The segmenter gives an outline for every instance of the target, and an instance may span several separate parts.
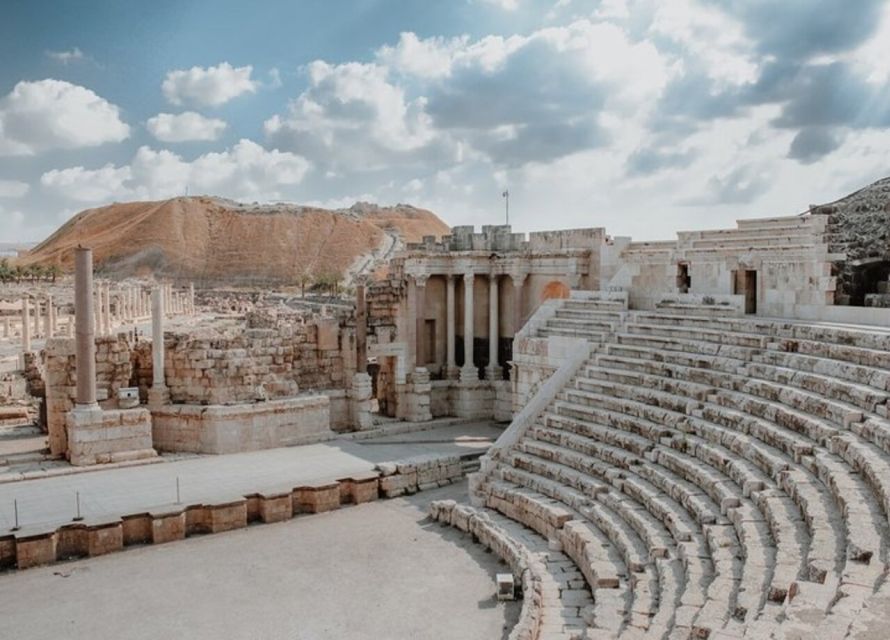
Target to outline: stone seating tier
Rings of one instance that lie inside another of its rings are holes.
[[[599,612],[590,631],[638,637],[692,638],[845,637],[859,616],[887,592],[890,497],[890,332],[853,327],[756,318],[687,316],[658,312],[625,312],[607,320],[574,305],[572,311],[554,314],[545,330],[587,332],[600,344],[586,363],[510,449],[498,452],[477,490],[489,506],[562,543],[591,586]],[[795,225],[785,218],[755,229]],[[601,606],[598,594],[608,586],[612,596]]]

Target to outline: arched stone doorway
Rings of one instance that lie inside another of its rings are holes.
[[[542,295],[542,300],[555,299],[566,299],[570,297],[570,288],[565,284],[558,281],[552,281],[545,286]]]

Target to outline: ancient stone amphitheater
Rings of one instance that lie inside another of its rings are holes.
[[[473,507],[443,500],[430,506],[433,517],[470,532],[504,557],[521,577],[527,600],[513,638],[774,638],[888,638],[876,617],[888,614],[887,551],[890,504],[890,422],[887,403],[890,386],[890,333],[883,330],[729,315],[717,306],[630,312],[623,301],[591,298],[562,300],[537,335],[584,337],[590,353],[575,357],[573,370],[557,372],[547,383],[561,387],[545,409],[524,424],[520,414],[471,482]]]

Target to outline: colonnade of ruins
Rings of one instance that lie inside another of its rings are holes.
[[[2,338],[11,340],[19,336],[23,353],[32,352],[32,340],[59,337],[75,337],[75,314],[65,314],[50,293],[39,299],[28,295],[22,296],[20,317],[4,316],[2,320]],[[96,335],[101,336],[111,335],[115,329],[146,321],[152,316],[150,288],[134,285],[113,286],[106,282],[96,284],[91,291],[91,313]],[[195,291],[192,283],[187,290],[175,291],[172,284],[161,284],[157,286],[164,303],[167,316],[184,315],[195,315]]]
[[[481,273],[468,269],[461,275],[451,274],[425,273],[410,274],[413,287],[415,334],[415,366],[424,367],[429,361],[425,328],[427,295],[426,286],[428,279],[433,276],[445,277],[446,319],[445,377],[449,379],[459,379],[464,382],[479,380],[478,370],[474,363],[475,311],[475,283],[477,278],[488,278],[488,364],[485,369],[485,376],[489,381],[502,379],[502,370],[498,363],[500,314],[500,288],[502,279],[509,279],[513,290],[512,309],[503,311],[510,314],[512,326],[516,332],[521,323],[522,291],[528,273]],[[456,329],[456,285],[459,278],[463,284],[463,367],[457,368]]]

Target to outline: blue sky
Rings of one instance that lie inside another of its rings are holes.
[[[859,0],[853,12],[847,0],[372,0],[237,2],[109,2],[5,2],[0,42],[0,241],[40,240],[77,211],[111,202],[204,193],[251,201],[289,201],[337,208],[365,199],[386,204],[408,202],[434,210],[451,224],[498,223],[503,215],[502,190],[510,188],[512,225],[519,230],[595,226],[641,239],[669,238],[675,230],[726,226],[741,217],[798,213],[811,203],[834,199],[890,172],[890,2]]]

